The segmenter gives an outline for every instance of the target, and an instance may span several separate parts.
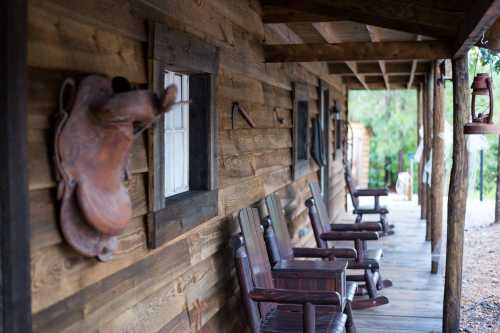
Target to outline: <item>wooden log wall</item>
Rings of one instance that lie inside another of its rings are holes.
[[[317,179],[317,165],[311,162],[310,173],[296,182],[291,182],[291,81],[300,80],[309,84],[310,110],[311,118],[318,114],[317,107],[319,76],[331,85],[330,96],[345,106],[345,89],[340,82],[326,76],[327,68],[316,64],[263,64],[262,40],[281,41],[287,36],[283,26],[264,27],[261,20],[258,1],[215,0],[211,1],[179,0],[93,0],[74,2],[59,0],[31,0],[29,4],[28,45],[29,82],[28,101],[28,139],[31,240],[31,268],[33,332],[231,332],[244,330],[245,320],[239,303],[238,288],[227,243],[231,233],[237,230],[237,224],[232,217],[238,209],[251,205],[267,194],[277,192],[283,200],[294,242],[304,244],[313,241],[303,200],[309,196],[307,180]],[[55,172],[52,160],[53,117],[56,112],[59,86],[65,76],[99,73],[111,76],[122,75],[134,82],[143,84],[147,82],[146,57],[147,42],[146,19],[165,23],[177,29],[195,34],[221,48],[221,64],[217,87],[217,110],[220,120],[219,157],[220,199],[219,216],[206,222],[155,250],[149,250],[146,244],[145,219],[148,212],[147,187],[148,167],[145,136],[134,144],[131,159],[131,177],[129,188],[133,204],[133,219],[121,238],[114,260],[107,263],[81,257],[63,242],[57,226],[57,212]],[[341,156],[338,152],[332,160],[331,203],[343,209],[344,202],[335,200],[344,196]],[[231,105],[236,100],[250,113],[257,126],[252,129],[240,118],[231,126]]]

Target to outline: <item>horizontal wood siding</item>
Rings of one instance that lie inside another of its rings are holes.
[[[74,2],[59,0],[30,0],[29,5],[29,36],[28,45],[29,79],[28,120],[30,215],[32,229],[31,250],[33,328],[35,332],[195,332],[230,332],[243,330],[244,318],[239,301],[238,288],[227,244],[230,234],[238,230],[232,215],[239,209],[253,204],[268,194],[277,191],[283,201],[292,237],[297,244],[309,244],[313,239],[303,201],[309,196],[307,180],[317,179],[318,167],[311,161],[310,173],[296,182],[291,182],[291,81],[300,80],[308,83],[311,117],[317,116],[318,76],[327,73],[327,68],[316,64],[263,64],[262,40],[283,40],[282,26],[264,27],[260,18],[258,1],[114,0],[93,0]],[[62,241],[57,224],[56,184],[52,145],[54,124],[53,117],[57,110],[59,85],[65,76],[99,73],[111,76],[122,75],[139,84],[147,83],[146,48],[146,19],[152,19],[194,34],[221,48],[221,63],[218,80],[216,105],[219,116],[219,170],[220,183],[218,216],[183,234],[157,249],[148,251],[146,240],[147,192],[148,176],[146,135],[135,142],[130,160],[132,176],[128,184],[133,204],[133,219],[122,235],[114,259],[107,263],[81,257]],[[232,128],[231,107],[237,100],[255,122],[257,128],[251,128],[237,115]],[[332,198],[343,197],[343,188],[338,187],[341,175],[332,162]],[[325,76],[332,87],[331,98],[343,98],[341,83]]]

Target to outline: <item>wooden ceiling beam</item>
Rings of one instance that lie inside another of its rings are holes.
[[[411,63],[407,62],[398,63],[390,62],[384,62],[387,76],[394,75],[410,74],[411,70]],[[379,64],[375,62],[357,62],[357,69],[358,73],[367,76],[376,76],[382,74]],[[344,62],[334,63],[333,61],[329,65],[329,73],[332,74],[344,76],[353,76],[352,72]],[[415,75],[421,74],[425,74],[429,69],[429,64],[426,62],[417,62],[415,70]]]
[[[471,48],[479,42],[484,34],[495,24],[500,15],[500,0],[477,0],[470,3],[464,19],[464,23],[459,26],[459,31],[458,36],[455,41],[453,56],[455,58],[465,55],[468,51]]]
[[[363,1],[341,0],[332,1],[328,0],[262,0],[264,22],[271,23],[270,9],[282,8],[288,10],[321,17],[321,21],[316,18],[313,22],[340,20],[348,20],[380,27],[424,35],[439,38],[445,38],[456,37],[456,27],[460,25],[463,20],[463,13],[459,12],[443,10],[435,7],[422,5],[417,1],[381,0],[367,0]],[[289,22],[293,15],[283,15],[280,19],[281,23]],[[275,15],[272,23],[278,23]]]
[[[433,60],[449,58],[452,53],[451,46],[444,41],[432,40],[431,41],[413,42],[381,42],[377,43],[361,42],[353,42],[334,44],[294,44],[264,45],[264,52],[265,62],[271,63],[296,62],[335,61],[382,60],[400,60],[423,59]]]

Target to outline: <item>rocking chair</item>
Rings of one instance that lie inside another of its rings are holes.
[[[347,165],[344,165],[345,175],[345,180],[351,199],[354,208],[353,213],[357,215],[355,222],[358,223],[362,222],[363,215],[379,215],[380,219],[379,222],[381,224],[383,235],[390,235],[394,234],[393,227],[395,226],[388,223],[386,215],[389,213],[387,207],[380,205],[379,196],[388,196],[388,191],[386,188],[368,189],[357,189],[351,174],[350,169]],[[374,197],[374,205],[369,207],[360,206],[359,201],[359,197]]]
[[[364,308],[386,304],[389,302],[386,297],[378,295],[378,291],[392,286],[392,281],[388,280],[383,280],[380,271],[380,262],[383,252],[380,248],[372,250],[367,250],[367,240],[378,240],[378,235],[377,230],[380,230],[380,225],[376,223],[336,224],[330,224],[328,215],[317,182],[310,182],[309,185],[312,195],[305,203],[309,210],[309,215],[318,248],[328,248],[328,241],[354,241],[355,248],[357,252],[357,258],[349,260],[348,265],[348,269],[357,269],[364,270],[364,274],[350,274],[346,277],[348,281],[364,282],[364,285],[359,287],[360,291],[356,294],[360,296],[365,293],[361,290],[365,288],[370,300],[359,300],[355,299],[353,303],[353,308],[357,309]]]
[[[292,262],[285,263],[278,269],[272,270],[266,252],[258,210],[254,208],[245,208],[240,211],[239,218],[242,236],[238,235],[232,238],[232,247],[235,252],[235,259],[243,302],[248,315],[252,332],[319,332],[340,333],[351,324],[347,314],[343,313],[349,311],[342,287],[342,280],[345,286],[345,272],[346,262],[340,262],[335,265],[324,266],[314,271],[309,264],[299,267]],[[316,279],[318,288],[310,288],[306,290],[295,288],[284,288],[283,285],[292,280],[310,281]],[[323,285],[325,282],[336,287],[333,289],[325,289]],[[332,271],[337,274],[338,279],[332,279]],[[341,292],[324,290],[339,290]]]

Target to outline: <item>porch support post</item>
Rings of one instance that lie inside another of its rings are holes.
[[[422,121],[423,107],[422,103],[423,93],[423,84],[419,82],[417,90],[417,146],[424,143],[420,141],[424,138],[420,138],[420,128],[423,126]],[[422,205],[423,199],[422,201],[423,193],[422,179],[423,163],[424,160],[423,155],[423,150],[420,159],[417,169],[417,181],[418,205],[420,205],[422,210]]]
[[[432,162],[432,173],[430,198],[431,206],[431,273],[437,273],[441,259],[443,208],[444,162],[444,79],[441,78],[440,69],[441,60],[433,62],[434,80],[434,102],[433,115]]]
[[[433,155],[432,148],[433,124],[434,98],[434,71],[432,67],[427,78],[427,111],[426,115],[427,127],[427,134],[425,138],[425,142],[427,147],[426,163],[431,159]],[[431,206],[431,184],[429,184],[431,180],[428,176],[426,179],[426,231],[425,241],[431,241],[431,225],[432,221]]]
[[[469,107],[468,98],[469,92],[467,55],[453,59],[452,63],[453,69],[453,160],[448,198],[447,243],[443,318],[443,333],[455,333],[459,331],[462,278],[463,243],[464,235],[465,212],[467,193],[467,177],[468,163],[465,138],[463,130],[468,118]]]
[[[427,114],[430,112],[428,106],[428,91],[427,84],[428,80],[425,80],[425,83],[421,85],[422,89],[422,115],[423,137],[423,150],[421,162],[421,184],[420,182],[422,196],[421,203],[421,219],[426,221],[427,215],[427,185],[426,178],[423,174],[425,165],[428,158],[429,153],[428,138],[428,119]]]
[[[5,0],[0,2],[0,17],[2,22],[0,30],[0,39],[2,43],[2,50],[0,54],[0,207],[0,332],[17,333],[31,332],[31,318],[30,237],[27,156],[27,111],[26,107],[27,93],[26,65],[27,59],[27,0]]]

